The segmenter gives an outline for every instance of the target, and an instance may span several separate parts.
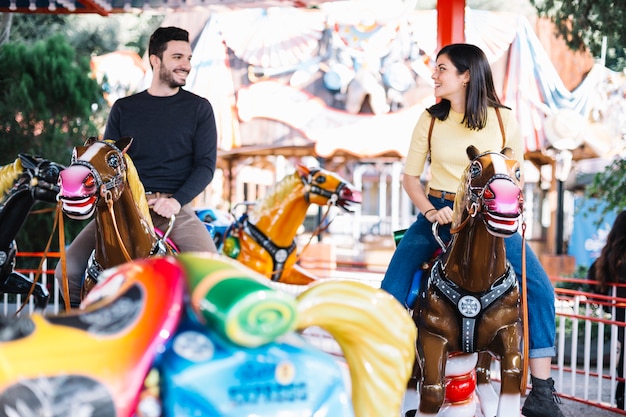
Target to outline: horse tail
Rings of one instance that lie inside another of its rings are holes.
[[[15,182],[18,177],[23,171],[22,163],[19,157],[14,162],[1,167],[0,168],[0,198],[4,197],[4,196],[13,186]]]
[[[411,376],[415,359],[415,344],[417,333],[416,327],[407,311],[392,296],[381,290],[359,282],[343,280],[332,280],[315,283],[298,296],[298,318],[297,329],[301,330],[311,326],[317,326],[329,332],[341,347],[349,368],[352,382],[352,398],[356,417],[386,417],[400,414],[407,383]]]
[[[126,154],[123,155],[127,166],[127,179],[133,198],[136,203],[139,210],[142,215],[148,223],[150,230],[154,229],[151,217],[149,211],[149,206],[145,194],[145,190],[143,185],[139,178],[137,170],[131,158]]]

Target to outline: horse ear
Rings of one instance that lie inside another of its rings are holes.
[[[513,149],[509,147],[504,147],[506,148],[502,149],[501,153],[511,159],[512,159],[515,157],[515,153]]]
[[[467,147],[466,151],[467,157],[468,155],[469,160],[473,160],[478,156],[480,152],[479,151],[475,146],[471,145]]]
[[[296,167],[296,169],[301,177],[307,177],[310,173],[310,172],[309,168],[301,164],[297,164]]]
[[[84,143],[84,146],[88,146],[98,141],[98,138],[94,136],[90,136]]]
[[[38,163],[38,159],[28,154],[23,153],[19,153],[18,156],[21,161],[23,168],[31,169],[35,169],[37,167]]]
[[[126,153],[131,144],[132,144],[133,138],[128,136],[124,136],[115,142],[116,147],[122,151],[122,153]]]

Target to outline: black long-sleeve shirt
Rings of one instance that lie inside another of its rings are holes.
[[[176,95],[166,97],[152,96],[145,91],[117,100],[111,108],[103,138],[116,140],[124,136],[131,136],[133,140],[128,152],[134,163],[146,191],[169,193],[182,205],[187,204],[203,191],[212,180],[215,170],[217,155],[217,133],[213,109],[208,100],[182,89]]]

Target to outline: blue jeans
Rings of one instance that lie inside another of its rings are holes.
[[[556,355],[555,342],[556,333],[555,320],[555,302],[554,289],[545,271],[530,246],[526,243],[526,273],[530,347],[529,354],[530,358],[552,357]],[[440,248],[431,231],[432,224],[420,213],[416,220],[405,233],[394,253],[380,287],[391,294],[404,305],[411,286],[413,277],[423,264],[431,259],[435,251]],[[515,271],[519,282],[522,276],[522,237],[518,232],[505,239],[507,257]],[[453,203],[442,198],[428,197],[435,208],[439,209],[445,206],[452,207]],[[439,226],[439,235],[446,244],[450,239],[450,225]]]

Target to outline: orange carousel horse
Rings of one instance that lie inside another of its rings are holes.
[[[413,316],[418,329],[417,348],[419,365],[421,369],[419,416],[436,416],[441,409],[446,395],[446,377],[462,377],[452,372],[452,358],[470,357],[469,365],[461,365],[468,373],[475,367],[479,351],[481,358],[477,369],[480,383],[488,381],[490,355],[500,358],[501,374],[501,389],[498,404],[487,411],[481,397],[484,415],[502,417],[519,411],[522,384],[525,374],[521,345],[522,334],[519,290],[515,272],[506,258],[504,238],[517,232],[523,209],[523,197],[520,184],[520,167],[508,147],[501,152],[480,152],[471,145],[466,151],[470,161],[461,181],[455,201],[450,243],[435,261],[428,273],[425,288],[416,302]],[[476,405],[472,401],[467,413],[473,417]],[[470,397],[461,400],[470,403]]]
[[[350,204],[361,204],[361,193],[351,184],[336,174],[320,168],[309,168],[298,164],[294,173],[283,178],[268,195],[254,206],[250,214],[242,216],[225,234],[223,253],[272,280],[288,284],[305,285],[317,280],[316,276],[297,264],[297,255],[295,237],[298,229],[303,223],[308,209],[311,204],[322,206],[335,205],[350,212]]]
[[[58,197],[62,204],[62,210],[70,218],[81,220],[91,217],[94,213],[97,225],[96,246],[91,258],[83,286],[83,296],[97,281],[101,271],[124,263],[133,259],[143,258],[155,255],[172,254],[173,250],[167,239],[167,233],[163,236],[158,236],[151,219],[144,189],[132,161],[126,153],[132,142],[132,138],[124,137],[115,142],[98,140],[92,136],[83,145],[74,148],[71,164],[59,176],[60,191]]]

